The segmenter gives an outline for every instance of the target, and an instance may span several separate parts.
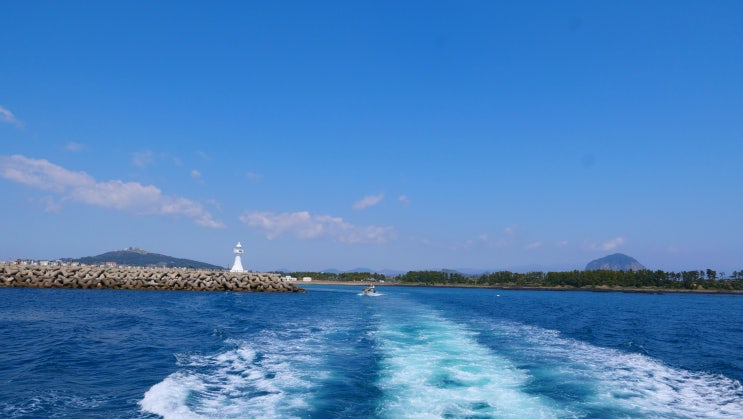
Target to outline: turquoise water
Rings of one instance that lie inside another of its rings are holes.
[[[616,417],[743,417],[743,296],[716,295],[642,294],[381,287],[382,297],[359,297],[360,287],[310,285],[308,294],[213,293],[0,288],[0,417],[290,417],[313,418],[377,417],[383,418]]]

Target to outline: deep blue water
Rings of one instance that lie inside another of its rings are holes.
[[[642,294],[382,287],[380,297],[359,297],[360,287],[310,285],[308,294],[214,293],[0,288],[0,417],[189,417],[416,418],[561,417],[743,417],[743,296],[716,295]]]

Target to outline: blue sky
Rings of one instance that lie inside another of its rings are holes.
[[[561,1],[153,2],[35,1],[3,3],[0,15],[0,193],[0,259],[84,257],[131,246],[228,266],[237,240],[245,245],[244,267],[255,270],[379,269],[580,269],[593,259],[618,252],[633,256],[650,269],[679,270],[710,268],[728,272],[743,268],[743,3],[738,1],[613,2]]]

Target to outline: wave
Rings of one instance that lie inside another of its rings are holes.
[[[51,414],[48,412],[70,411],[75,412],[80,415],[93,415],[100,412],[99,409],[106,404],[107,400],[106,396],[86,397],[76,395],[61,391],[49,391],[25,398],[21,398],[0,404],[0,416],[7,417],[37,417],[62,416],[57,414]]]
[[[672,367],[643,353],[628,353],[609,348],[598,347],[581,341],[562,337],[559,332],[526,325],[504,323],[489,326],[490,340],[494,337],[509,342],[501,347],[521,363],[520,367],[530,372],[534,378],[529,386],[531,391],[546,395],[563,403],[578,416],[595,416],[692,417],[743,417],[743,387],[740,382],[718,374],[690,371]]]

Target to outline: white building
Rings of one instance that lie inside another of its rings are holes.
[[[241,260],[241,256],[243,252],[242,246],[240,242],[238,242],[234,249],[235,259],[233,265],[231,269],[231,272],[244,272],[244,271]]]

